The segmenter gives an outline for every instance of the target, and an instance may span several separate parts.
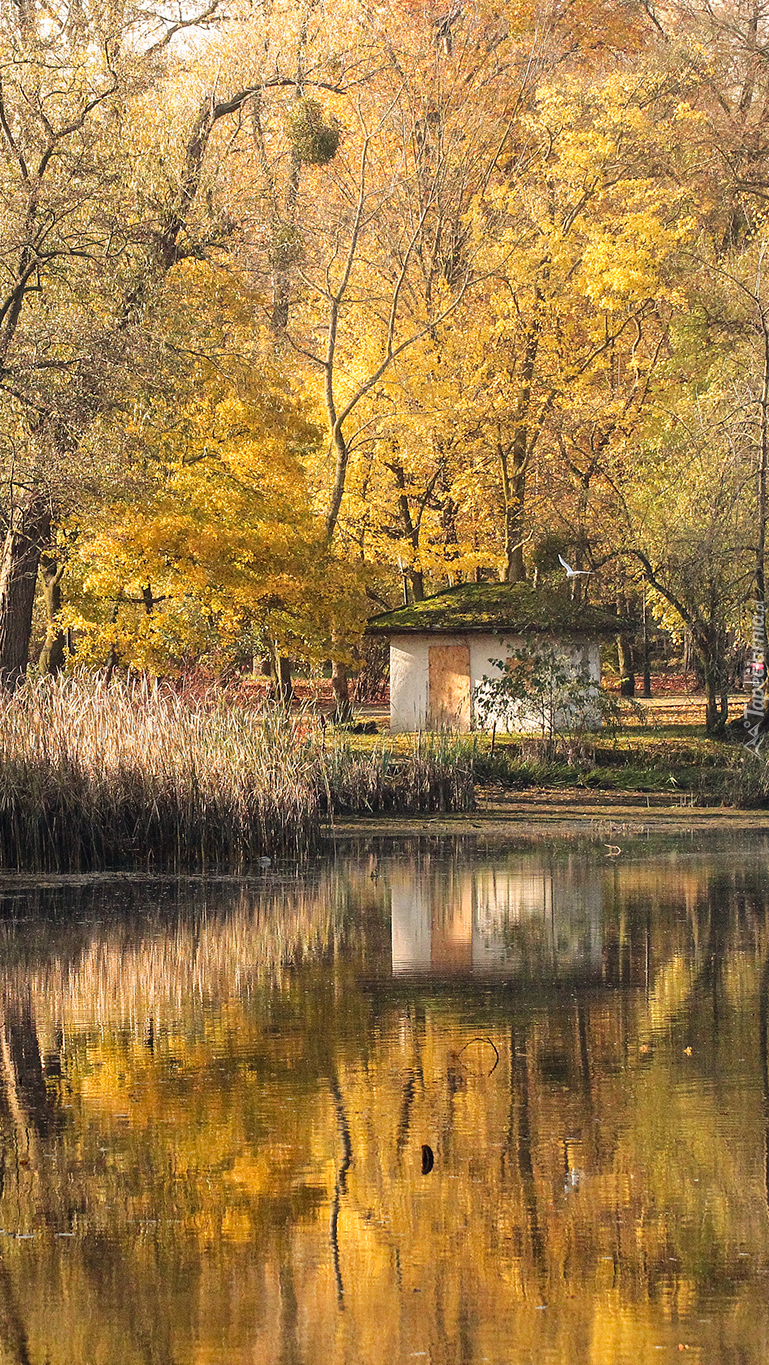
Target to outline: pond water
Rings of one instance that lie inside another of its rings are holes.
[[[598,831],[594,838],[526,845],[467,838],[349,843],[308,869],[273,868],[247,879],[3,879],[0,883],[0,1362],[7,1365],[457,1365],[643,1365],[682,1358],[705,1365],[764,1365],[769,1356],[769,834],[655,841],[641,827]]]

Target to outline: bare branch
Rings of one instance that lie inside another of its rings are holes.
[[[199,14],[187,20],[180,20],[173,24],[160,39],[145,52],[144,56],[149,59],[168,46],[176,35],[181,31],[194,27],[204,25],[215,16],[220,6],[221,0],[212,0],[207,8]]]

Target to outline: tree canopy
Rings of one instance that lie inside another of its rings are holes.
[[[714,698],[723,680],[725,640],[744,629],[750,599],[763,600],[769,398],[769,295],[765,284],[769,182],[769,11],[754,0],[678,4],[467,0],[459,4],[304,0],[257,7],[217,0],[146,9],[127,3],[70,6],[15,0],[0,21],[0,460],[3,549],[0,561],[0,678],[13,686],[27,668],[38,570],[48,612],[45,666],[62,666],[67,627],[81,661],[173,672],[192,656],[261,653],[352,660],[367,615],[461,582],[557,582],[559,552],[590,571],[590,597],[626,601],[643,585],[659,619],[690,634]]]

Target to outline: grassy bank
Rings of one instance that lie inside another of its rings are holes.
[[[192,705],[174,695],[146,688],[68,680],[26,686],[13,696],[0,696],[0,868],[71,871],[133,865],[174,868],[237,867],[268,857],[303,857],[319,846],[323,827],[338,812],[348,814],[397,810],[404,812],[470,809],[474,797],[469,746],[438,736],[395,752],[382,741],[363,755],[344,740],[334,744],[305,717],[233,706],[210,697]]]
[[[547,745],[536,738],[497,734],[493,743],[488,732],[473,736],[475,786],[504,789],[508,792],[558,788],[609,793],[681,794],[693,805],[757,809],[769,807],[769,737],[758,759],[745,751],[740,734],[728,740],[707,736],[704,726],[683,723],[667,724],[640,723],[637,713],[629,712],[619,730],[593,735],[559,737],[554,758],[547,758]],[[362,751],[376,742],[360,735],[355,741]],[[392,745],[409,742],[409,736],[393,736]]]
[[[540,756],[536,742],[506,738],[493,749],[488,742],[480,742],[475,762],[476,781],[488,785],[498,785],[509,790],[524,790],[534,787],[559,787],[622,793],[682,793],[696,805],[721,805],[739,808],[759,808],[769,805],[769,768],[765,759],[748,754],[740,743],[708,738],[699,726],[671,726],[646,730],[628,729],[609,741],[583,744],[570,753],[567,742],[554,762]]]

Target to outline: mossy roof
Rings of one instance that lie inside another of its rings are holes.
[[[456,634],[475,632],[520,634],[535,633],[567,637],[580,636],[596,637],[612,635],[629,625],[607,607],[573,601],[565,581],[562,587],[534,587],[526,582],[513,585],[501,583],[460,584],[412,605],[380,614],[370,619],[367,628],[369,634],[433,633]]]

